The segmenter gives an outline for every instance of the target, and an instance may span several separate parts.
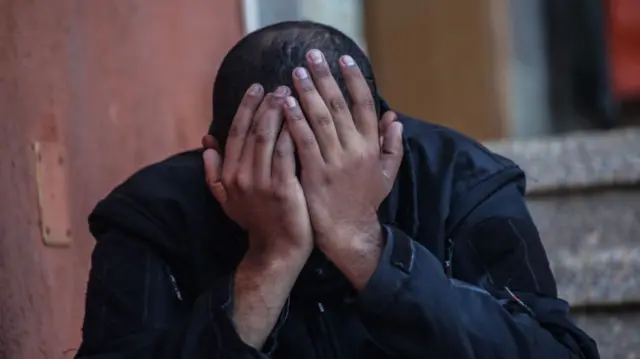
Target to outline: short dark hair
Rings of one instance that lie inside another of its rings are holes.
[[[292,72],[295,68],[306,64],[305,56],[310,49],[317,49],[323,52],[330,66],[331,70],[348,102],[350,103],[346,86],[339,69],[338,62],[340,56],[349,55],[353,57],[367,81],[374,97],[377,101],[377,91],[372,66],[362,49],[350,38],[340,31],[330,26],[309,21],[288,21],[274,24],[258,30],[244,37],[229,51],[223,60],[216,77],[213,90],[213,119],[209,131],[218,141],[223,150],[232,120],[246,90],[252,83],[260,83],[268,93],[283,85],[288,86],[293,90]]]

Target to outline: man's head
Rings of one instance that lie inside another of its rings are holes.
[[[220,67],[214,84],[213,95],[213,121],[209,131],[217,140],[223,150],[232,120],[244,94],[251,84],[260,83],[267,92],[273,92],[278,86],[285,85],[293,89],[292,73],[295,68],[306,64],[305,56],[310,49],[317,49],[322,51],[331,67],[331,70],[348,102],[349,98],[345,83],[340,74],[338,60],[341,55],[349,55],[353,57],[365,77],[374,96],[377,100],[377,92],[372,67],[366,55],[351,38],[336,29],[326,25],[305,21],[295,21],[278,23],[261,29],[248,35],[238,42],[226,55]]]

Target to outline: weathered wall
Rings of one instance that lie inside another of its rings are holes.
[[[210,92],[215,70],[223,54],[241,35],[239,4],[234,0],[92,0],[0,0],[0,359],[28,359],[72,357],[78,346],[89,257],[93,242],[87,231],[86,215],[100,197],[139,166],[161,158],[172,152],[197,145],[210,117]],[[31,147],[36,140],[61,147],[64,159],[60,168],[67,176],[59,183],[43,183],[53,192],[65,182],[70,187],[69,196],[53,201],[56,216],[69,210],[73,243],[67,248],[45,247],[40,232],[37,189],[35,178],[36,158]]]

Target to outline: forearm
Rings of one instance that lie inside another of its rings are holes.
[[[257,349],[261,348],[276,324],[292,288],[312,249],[303,248],[273,255],[249,251],[238,267],[234,278],[233,301],[233,320],[237,333],[244,342]]]

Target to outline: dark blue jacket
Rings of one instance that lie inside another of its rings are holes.
[[[77,359],[212,359],[225,358],[366,359],[389,358],[506,359],[599,358],[595,343],[569,320],[567,303],[557,298],[556,285],[541,241],[524,201],[525,178],[523,172],[509,160],[492,153],[474,141],[448,129],[403,117],[405,155],[394,189],[380,209],[380,221],[385,225],[386,245],[378,267],[366,289],[357,295],[343,276],[319,253],[314,253],[295,286],[277,324],[261,354],[244,344],[233,329],[227,310],[233,300],[229,290],[233,273],[247,247],[245,234],[227,218],[206,188],[200,150],[183,153],[139,171],[98,204],[88,220],[96,241],[88,287],[83,340]]]

